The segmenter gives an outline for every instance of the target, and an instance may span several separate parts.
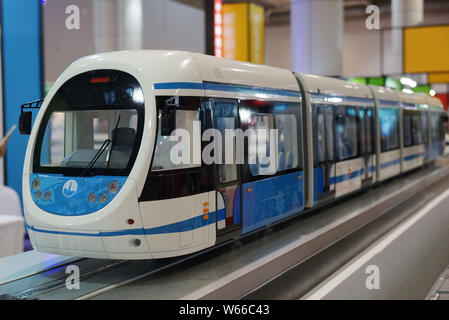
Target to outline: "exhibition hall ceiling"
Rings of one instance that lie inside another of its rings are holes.
[[[284,9],[289,10],[290,4],[292,0],[254,0],[251,2],[259,4],[263,6],[268,9]],[[345,6],[348,7],[365,7],[372,4],[378,5],[382,5],[389,4],[391,0],[344,0]],[[176,0],[176,1],[198,7],[202,8],[205,0]],[[225,0],[224,2],[230,3],[233,2],[242,2],[242,0]]]
[[[303,0],[252,0],[251,2],[264,6],[267,10],[271,11],[272,14],[289,12],[291,2],[298,1],[305,1]],[[391,0],[344,0],[344,5],[346,9],[351,10],[356,10],[360,9],[361,13],[368,5],[376,5],[380,7],[389,7],[391,3]],[[430,6],[429,10],[439,5],[447,5],[448,1],[446,0],[424,0],[425,6]],[[190,5],[199,8],[204,8],[204,0],[174,0],[176,1]],[[224,0],[223,2],[229,3],[234,2],[242,2],[245,0]]]

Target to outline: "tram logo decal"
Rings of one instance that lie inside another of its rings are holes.
[[[78,183],[74,180],[68,180],[63,186],[62,191],[63,195],[67,198],[73,197],[76,193],[78,190]]]

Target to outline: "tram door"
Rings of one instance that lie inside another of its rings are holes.
[[[317,164],[317,172],[318,180],[317,182],[319,187],[317,201],[325,200],[331,197],[335,191],[335,186],[331,178],[335,176],[335,151],[334,135],[335,131],[334,120],[334,112],[332,106],[320,105],[315,108],[316,125],[314,141],[316,146],[315,152]]]
[[[372,182],[373,170],[369,170],[374,167],[373,159],[372,155],[374,151],[373,140],[373,112],[372,108],[362,108],[364,107],[358,109],[359,135],[359,145],[360,155],[362,159],[361,167],[363,168],[362,173],[361,180],[362,178],[362,185],[366,182]]]
[[[240,228],[241,222],[240,174],[236,159],[236,142],[234,136],[229,135],[229,129],[233,131],[239,127],[238,114],[238,104],[236,100],[230,99],[212,99],[210,102],[212,114],[212,127],[220,132],[221,143],[216,143],[214,152],[218,152],[218,154],[214,154],[215,170],[216,202],[216,206],[217,236],[234,231]],[[228,131],[228,136],[225,132]]]

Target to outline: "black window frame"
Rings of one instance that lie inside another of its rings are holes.
[[[86,72],[76,75],[70,79],[61,86],[53,97],[44,113],[37,135],[33,156],[33,172],[47,174],[60,174],[67,176],[79,177],[83,174],[90,176],[102,175],[113,176],[128,176],[134,165],[139,151],[143,135],[144,121],[145,114],[144,101],[137,102],[124,96],[113,102],[100,102],[100,95],[95,95],[96,91],[102,93],[112,85],[116,85],[120,88],[131,88],[142,91],[143,98],[143,90],[137,79],[128,73],[122,71],[110,69],[100,69]],[[136,135],[132,152],[126,167],[122,169],[114,168],[91,168],[86,173],[86,168],[78,167],[53,167],[41,166],[41,157],[42,147],[47,126],[51,116],[55,112],[61,112],[99,110],[136,110],[138,115]],[[109,79],[109,81],[104,83],[92,83],[92,78],[98,78]],[[78,94],[74,94],[69,91],[73,90],[84,90]],[[93,91],[90,97],[89,90]],[[104,94],[102,99],[106,100]],[[68,100],[75,99],[75,101]]]
[[[422,134],[421,121],[419,111],[413,113],[411,118],[412,136],[412,144],[413,146],[420,145],[423,143]]]
[[[445,137],[444,124],[444,112],[432,111],[429,112],[431,129],[430,136],[431,143],[432,142],[439,142],[444,141]],[[438,126],[435,130],[432,127],[432,118],[434,117],[438,117],[438,119],[436,122]],[[434,132],[436,132],[437,133],[435,137],[434,136]]]
[[[244,138],[244,158],[245,160],[242,166],[242,183],[247,183],[283,175],[304,170],[304,159],[303,140],[302,101],[295,102],[289,101],[262,101],[251,99],[239,99],[239,117],[240,129],[244,131],[248,129],[248,124],[241,120],[242,114],[249,113],[251,118],[252,113],[265,114],[269,114],[273,115],[273,129],[276,129],[276,114],[293,114],[296,116],[298,152],[298,163],[296,167],[285,170],[279,171],[276,165],[276,173],[271,175],[257,175],[253,176],[250,169],[248,150],[248,139]],[[289,104],[290,106],[295,112],[288,112],[284,113],[280,112],[275,112],[275,107],[280,104]],[[269,111],[259,112],[262,108],[268,108]]]
[[[379,119],[376,121],[379,121],[380,137],[380,152],[383,153],[389,152],[391,151],[398,150],[401,148],[400,137],[400,109],[396,108],[386,107],[383,106],[379,107]],[[383,142],[382,129],[382,124],[380,114],[381,109],[387,109],[396,110],[397,115],[396,120],[397,118],[396,126],[397,142],[397,146],[395,147],[384,148]]]
[[[155,139],[152,157],[150,166],[149,171],[155,174],[164,172],[169,173],[180,171],[191,170],[193,171],[201,169],[203,162],[201,158],[201,164],[193,166],[181,168],[177,168],[162,170],[153,170],[153,163],[155,158],[157,141],[158,140],[159,126],[159,121],[155,121],[157,122]],[[204,131],[203,123],[202,119],[204,118],[204,111],[200,104],[198,107],[178,106],[179,107],[165,106],[161,107],[157,104],[156,112],[156,116],[159,116],[160,111],[165,110],[188,111],[199,111],[199,121],[201,121],[201,136]],[[203,143],[201,141],[201,148]]]
[[[336,107],[335,117],[335,122],[334,126],[335,130],[335,137],[334,139],[335,143],[336,155],[335,153],[336,162],[341,162],[350,160],[355,159],[360,157],[360,145],[359,138],[356,134],[356,140],[355,145],[357,149],[357,150],[353,156],[345,158],[341,158],[338,149],[338,121],[338,117],[341,116],[348,116],[347,114],[348,108],[351,108],[355,110],[355,115],[353,115],[355,121],[356,133],[359,131],[359,126],[358,107],[349,105],[339,105],[337,106]],[[344,112],[341,111],[344,110]]]
[[[403,127],[403,145],[404,147],[408,147],[413,146],[413,136],[412,131],[413,133],[412,124],[412,115],[408,112],[404,112],[403,115],[402,125]],[[406,119],[408,119],[408,124],[406,120]]]
[[[369,148],[370,150],[366,153],[370,155],[377,153],[376,152],[375,140],[376,134],[376,115],[374,106],[372,107],[366,107],[365,110],[371,111],[371,115],[368,115],[369,122],[370,126],[370,130],[368,130],[369,135],[368,142]]]
[[[201,156],[201,166],[158,171],[151,171],[155,154],[153,147],[153,152],[144,186],[138,202],[147,201],[162,200],[166,199],[184,197],[207,192],[213,191],[215,184],[215,173],[213,164],[208,165],[204,163]],[[208,98],[196,96],[156,96],[156,114],[158,114],[160,109],[169,108],[176,108],[188,110],[196,110],[200,107],[201,137],[205,130],[212,127],[211,111],[207,107]],[[154,144],[157,140],[158,125],[158,121],[156,121]],[[209,142],[201,141],[201,152]],[[176,101],[175,105],[169,103]]]
[[[320,163],[329,162],[337,162],[337,153],[335,141],[336,137],[336,115],[335,108],[338,106],[324,103],[312,103],[312,136],[314,141],[318,141],[318,109],[322,108],[331,112],[332,117],[330,122],[326,117],[326,112],[322,113],[324,118],[325,126],[325,130],[324,135],[325,139],[324,148],[324,160],[319,162],[318,157],[318,143],[313,143],[313,156],[314,168]],[[332,157],[330,157],[329,146],[328,141],[329,137],[327,131],[332,131],[332,140],[330,145],[332,148]],[[330,128],[326,126],[331,123],[332,127]]]
[[[218,117],[214,112],[214,103],[220,103],[235,104],[236,113],[234,116],[234,128],[239,130],[240,126],[239,103],[238,99],[228,98],[207,98],[206,102],[206,107],[210,114],[210,124],[209,128],[213,128],[218,130],[216,122]],[[216,185],[227,186],[238,184],[239,186],[241,183],[241,179],[240,168],[239,164],[235,164],[235,170],[236,178],[233,180],[220,181],[220,171],[226,166],[230,164],[224,164],[226,155],[225,154],[224,141],[222,141],[222,159],[223,163],[218,165],[215,162],[210,165],[214,167],[214,180]],[[234,145],[234,155],[235,161],[237,158],[237,145]],[[211,142],[207,142],[202,145],[201,151],[203,151],[204,146]]]
[[[430,112],[421,110],[420,113],[421,124],[422,134],[422,140],[424,144],[428,143],[429,141],[429,135],[428,130],[429,126],[428,122],[429,118],[428,113]]]

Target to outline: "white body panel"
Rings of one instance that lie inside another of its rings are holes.
[[[142,213],[144,228],[147,230],[157,230],[157,228],[167,226],[186,221],[190,221],[196,218],[215,221],[215,191],[179,198],[145,202],[140,202],[140,208]],[[186,222],[182,227],[183,232],[172,232],[154,233],[147,236],[150,244],[153,257],[158,258],[186,254],[211,246],[215,244],[215,223],[210,223],[203,227],[197,229],[193,223]]]
[[[306,84],[307,88],[310,93],[318,93],[326,95],[337,96],[345,96],[359,98],[372,98],[372,94],[367,86],[338,79],[319,76],[306,74],[301,74],[302,78]]]
[[[444,109],[443,105],[439,99],[435,97],[427,96],[425,97],[426,101],[425,103],[429,106],[431,110],[436,110],[443,111]]]
[[[398,93],[400,102],[402,103],[406,103],[413,104],[417,105],[417,109],[419,108],[419,104],[420,105],[426,104],[427,100],[425,94],[424,96],[420,94],[413,94],[400,91]]]
[[[425,147],[422,143],[421,145],[412,146],[410,147],[404,148],[403,153],[403,172],[405,172],[421,166],[424,164],[425,154]]]
[[[397,150],[390,151],[383,153],[380,154],[380,161],[379,165],[380,169],[379,176],[379,181],[382,181],[400,174],[400,151],[399,149]]]
[[[361,174],[361,158],[340,162],[336,164],[336,174],[337,180],[335,186],[335,197],[337,198],[348,193],[356,191],[361,188],[361,183],[362,179]]]
[[[372,91],[374,96],[377,100],[392,101],[396,101],[398,107],[399,105],[399,100],[398,91],[388,88],[370,85],[369,87]]]
[[[285,90],[290,90],[299,91],[298,83],[293,75],[289,70],[243,62],[227,59],[218,59],[215,57],[202,54],[192,53],[190,54],[197,65],[203,81],[210,82],[260,87],[275,88]]]

